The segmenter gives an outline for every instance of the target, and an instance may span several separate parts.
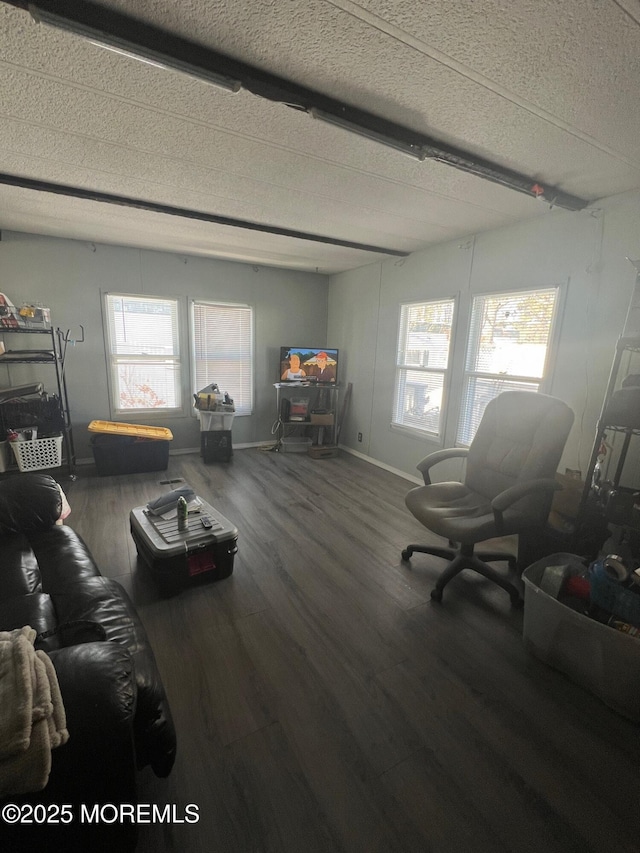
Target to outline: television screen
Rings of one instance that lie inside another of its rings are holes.
[[[333,384],[337,382],[339,361],[339,354],[338,349],[302,347],[281,347],[279,381],[284,382],[302,382],[314,384]]]

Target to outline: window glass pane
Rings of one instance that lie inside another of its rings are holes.
[[[474,298],[471,329],[467,354],[467,371],[474,372],[542,378],[556,300],[557,290],[555,288],[516,294],[512,293]]]
[[[504,390],[525,390],[537,392],[543,379],[558,292],[557,288],[547,288],[542,290],[487,295],[474,298],[466,358],[466,370],[457,437],[457,443],[467,446],[471,443],[488,402]]]
[[[177,409],[181,408],[181,371],[179,355],[178,316],[178,300],[133,295],[108,294],[106,298],[106,313],[108,348],[111,364],[113,404],[114,412]]]
[[[516,390],[537,392],[540,384],[532,382],[521,382],[498,379],[479,378],[471,376],[466,379],[462,405],[463,414],[458,433],[458,442],[466,446],[470,445],[482,418],[487,403],[504,391]]]
[[[452,299],[442,301],[401,306],[401,328],[399,339],[398,363],[408,366],[416,366],[446,369],[448,362],[454,304]]]
[[[435,433],[439,433],[444,379],[444,374],[414,371],[400,369],[398,383],[403,392],[396,395],[396,409],[394,422],[407,426]]]
[[[211,383],[216,383],[222,393],[227,392],[234,401],[236,414],[251,414],[253,406],[253,310],[250,306],[204,303],[195,302],[192,311],[194,374],[194,393]]]
[[[453,322],[454,300],[449,299],[429,302],[404,304],[400,306],[397,359],[396,382],[392,423],[432,433],[437,436],[441,430],[444,384],[448,366]]]
[[[129,362],[124,362],[120,360],[117,365],[118,408],[123,410],[130,409],[177,408],[180,404],[180,375],[179,366],[171,362],[155,363],[148,361],[137,363],[133,361]]]
[[[134,355],[147,354],[178,355],[177,305],[176,301],[141,297],[117,296],[107,296],[109,309],[111,353],[122,355],[130,354]]]

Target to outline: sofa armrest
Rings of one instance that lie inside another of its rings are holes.
[[[48,783],[42,791],[9,799],[18,804],[72,804],[74,821],[66,825],[0,826],[0,849],[14,851],[39,851],[85,850],[94,853],[135,850],[137,836],[136,825],[126,823],[94,824],[80,822],[80,805],[136,803],[136,766],[133,732],[137,693],[133,660],[127,650],[113,643],[101,642],[68,647],[50,652],[57,675],[66,715],[69,741],[52,751],[52,768]]]
[[[164,777],[169,774],[174,764],[176,752],[176,734],[168,702],[152,648],[136,609],[123,587],[114,580],[99,576],[71,580],[56,588],[48,587],[60,622],[65,623],[86,620],[97,623],[105,629],[107,640],[128,650],[133,660],[137,690],[137,705],[134,720],[135,745],[139,770],[150,763],[157,776]]]
[[[87,779],[91,780],[92,794],[97,800],[130,802],[136,791],[133,728],[137,697],[134,662],[128,650],[113,643],[95,642],[66,647],[49,653],[57,674],[66,715],[70,741],[52,753],[54,759],[50,784],[63,775],[65,785],[73,784],[81,798],[88,796]],[[84,784],[78,779],[85,775]],[[70,773],[63,772],[67,766]]]
[[[62,512],[62,495],[58,485],[51,475],[33,472],[20,474],[8,477],[0,482],[0,535],[31,532],[45,529],[55,524]]]

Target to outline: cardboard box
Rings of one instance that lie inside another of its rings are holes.
[[[316,445],[309,448],[309,454],[312,458],[321,459],[334,457],[338,455],[339,450],[337,446],[333,445]]]
[[[329,426],[333,425],[334,421],[334,413],[316,414],[312,412],[310,416],[310,422],[312,425],[325,426]]]

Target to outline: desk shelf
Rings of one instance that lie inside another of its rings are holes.
[[[308,382],[275,383],[277,419],[275,432],[277,439],[276,449],[282,449],[283,439],[297,437],[310,438],[312,447],[334,447],[337,443],[337,427],[339,388],[338,384],[320,385]],[[307,401],[308,416],[302,420],[293,419],[286,413],[290,407],[292,398],[301,397]]]
[[[638,458],[640,430],[640,415],[631,406],[625,415],[621,416],[621,408],[612,404],[615,394],[620,391],[626,378],[640,372],[640,337],[621,337],[618,341],[598,423],[577,515],[572,546],[575,552],[580,554],[583,543],[611,533],[621,541],[640,532],[640,513],[634,509],[634,489],[624,486],[622,482],[628,462]],[[604,477],[601,471],[602,446],[607,448],[608,458]],[[635,444],[636,453],[629,452]],[[640,540],[633,548],[640,547]],[[637,396],[640,400],[640,387]]]
[[[0,356],[0,366],[6,366],[9,382],[11,377],[11,368],[16,365],[45,365],[54,368],[56,390],[59,412],[58,420],[63,442],[62,464],[66,465],[70,477],[75,478],[75,453],[65,371],[67,345],[69,341],[69,331],[64,332],[58,328],[43,328],[0,326],[0,336],[6,348],[4,353]],[[6,345],[17,336],[34,336],[47,336],[41,348],[10,348]],[[50,418],[52,405],[54,398],[41,398],[42,414]],[[28,426],[28,424],[5,424],[6,417],[0,409],[1,420],[5,428],[12,427]],[[0,405],[5,407],[4,412],[7,417],[15,416],[9,407],[14,404],[8,402]],[[81,338],[75,342],[82,343],[84,339],[84,330],[81,325]],[[31,404],[37,408],[38,400]],[[38,414],[32,413],[36,419]]]

